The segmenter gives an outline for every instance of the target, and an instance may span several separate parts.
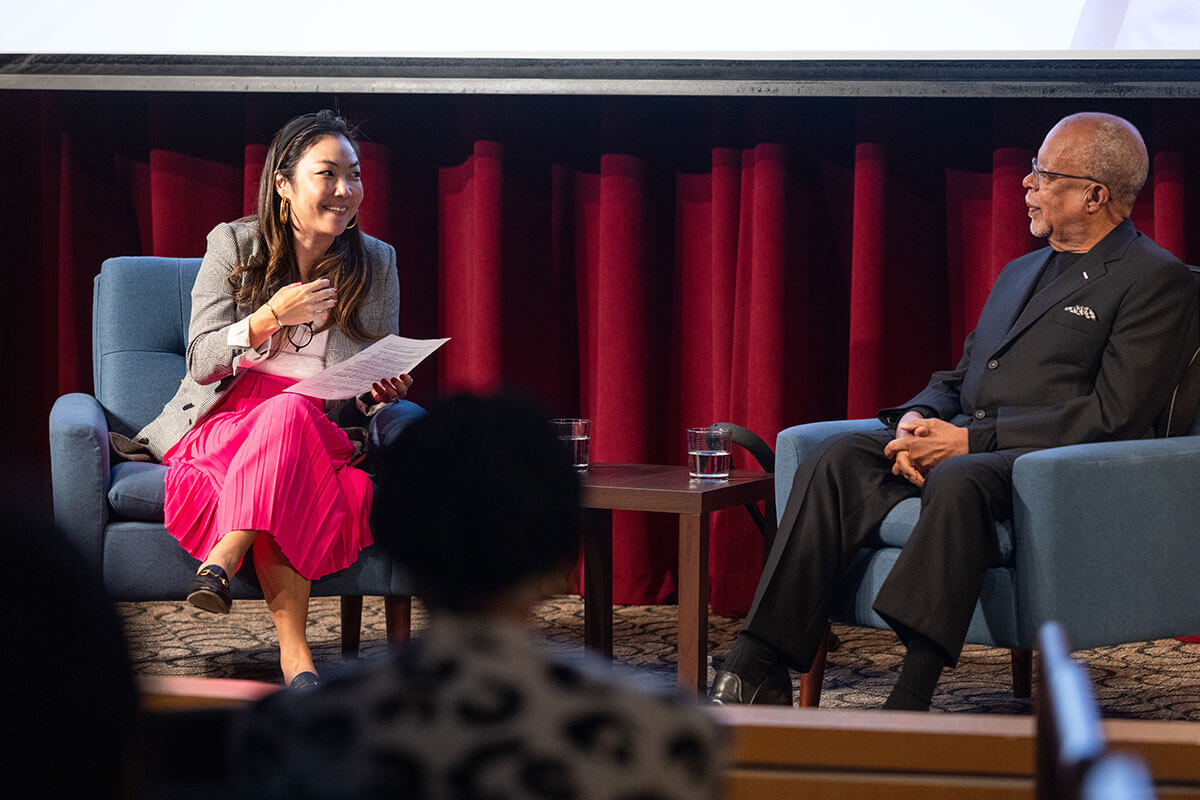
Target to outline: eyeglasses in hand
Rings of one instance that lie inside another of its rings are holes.
[[[314,336],[312,322],[307,322],[300,325],[292,326],[288,326],[286,335],[288,340],[293,346],[298,351],[310,344]]]

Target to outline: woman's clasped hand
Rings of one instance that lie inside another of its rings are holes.
[[[337,305],[337,289],[328,278],[319,278],[307,283],[296,282],[279,289],[266,304],[280,325],[287,326],[316,322],[322,315],[330,312]]]

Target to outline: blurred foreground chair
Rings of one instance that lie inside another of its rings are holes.
[[[1030,697],[1032,653],[1041,624],[1055,619],[1070,630],[1076,647],[1086,648],[1200,633],[1200,586],[1195,567],[1200,561],[1200,432],[1200,354],[1196,352],[1160,424],[1161,438],[1073,445],[1031,452],[1015,460],[1013,518],[996,526],[1004,565],[989,569],[965,641],[1012,650],[1014,696]],[[832,621],[885,630],[889,627],[871,606],[910,534],[920,512],[919,497],[899,502],[855,556],[835,596]],[[777,437],[775,490],[778,513],[784,510],[798,464],[830,436],[883,428],[877,419],[810,423],[782,430]],[[800,681],[800,705],[818,705],[825,662],[824,648]],[[1191,269],[1200,293],[1200,270]]]
[[[1035,785],[1037,800],[1147,800],[1154,797],[1153,783],[1143,761],[1135,756],[1111,752],[1108,748],[1090,681],[1084,667],[1072,660],[1063,629],[1055,622],[1047,622],[1041,629],[1038,639],[1040,659],[1036,705],[1036,758]]]
[[[93,286],[93,367],[95,396],[75,392],[58,398],[50,413],[50,441],[54,516],[57,527],[70,538],[96,572],[114,601],[182,600],[186,595],[188,583],[198,564],[163,527],[164,466],[145,462],[111,462],[108,431],[131,436],[157,415],[174,392],[184,372],[192,287],[202,259],[122,257],[105,260]],[[342,654],[358,653],[363,595],[384,596],[389,642],[408,638],[412,592],[408,578],[383,550],[374,545],[363,551],[354,565],[312,583],[313,596],[341,596]],[[250,558],[230,581],[234,598],[262,597]],[[372,421],[372,439],[417,409],[404,401],[379,412]]]

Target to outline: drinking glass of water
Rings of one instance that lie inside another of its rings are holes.
[[[576,469],[587,469],[589,462],[589,453],[591,421],[587,419],[567,418],[550,419],[550,424],[554,429],[559,440],[563,442],[566,446],[573,465]]]
[[[701,479],[728,479],[731,463],[731,429],[719,425],[702,428],[688,428],[687,433],[687,448],[689,472],[690,477]]]

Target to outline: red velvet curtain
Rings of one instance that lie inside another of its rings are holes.
[[[771,442],[782,427],[815,419],[866,416],[919,390],[930,372],[953,364],[1001,266],[1032,247],[1020,183],[1046,130],[1063,114],[1090,107],[1122,113],[1140,126],[1152,151],[1152,177],[1133,215],[1137,226],[1187,261],[1200,259],[1195,203],[1200,123],[1190,101],[767,99],[67,93],[2,91],[5,188],[0,205],[0,259],[10,324],[0,345],[8,423],[7,490],[46,496],[45,418],[57,394],[91,390],[90,283],[104,257],[121,254],[200,255],[211,226],[251,211],[267,142],[275,129],[294,113],[336,105],[363,125],[364,230],[397,246],[402,295],[400,331],[412,337],[451,336],[453,341],[417,371],[413,399],[421,403],[450,390],[518,386],[538,396],[552,414],[592,417],[594,460],[683,463],[683,428],[721,420],[744,424]],[[614,535],[614,599],[619,603],[670,602],[676,587],[671,520],[618,513]],[[719,514],[712,531],[711,581],[714,612],[732,615],[746,611],[761,567],[761,543],[746,514],[739,509]]]

